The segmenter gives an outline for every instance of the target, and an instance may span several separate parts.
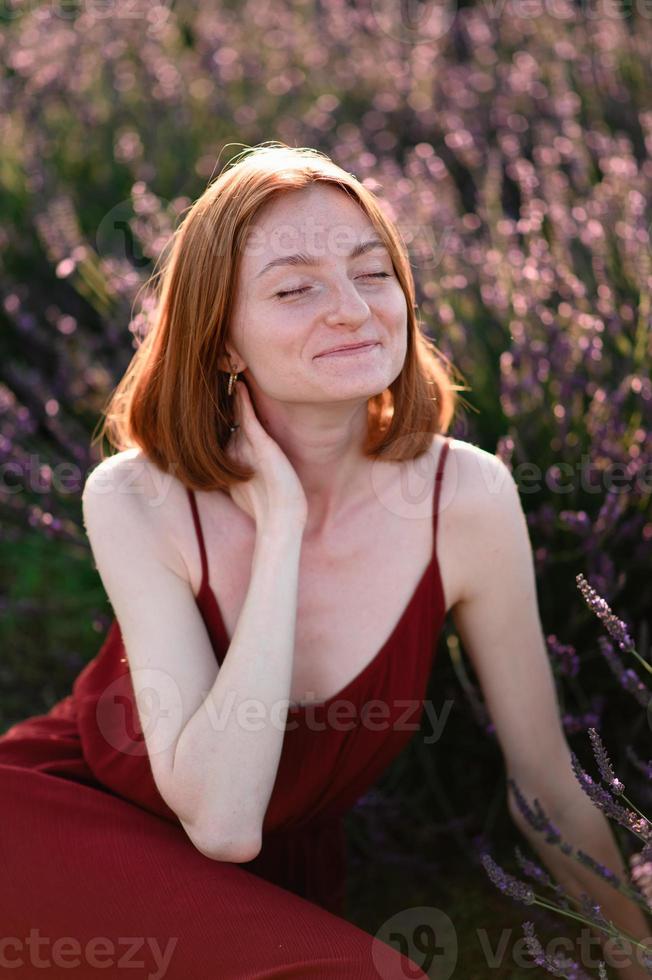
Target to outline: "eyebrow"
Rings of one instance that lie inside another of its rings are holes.
[[[258,272],[254,278],[259,278],[272,269],[281,265],[302,266],[312,266],[318,264],[320,260],[316,257],[311,256],[304,253],[297,253],[297,254],[281,257],[273,260],[267,264]],[[347,257],[350,258],[355,258],[373,249],[380,247],[386,249],[385,243],[378,238],[373,238],[366,241],[356,244]]]

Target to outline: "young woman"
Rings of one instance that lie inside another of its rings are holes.
[[[100,463],[86,480],[82,508],[93,555],[115,617],[99,655],[77,677],[71,694],[46,714],[18,723],[0,739],[0,789],[11,807],[3,813],[1,922],[15,944],[3,956],[30,963],[30,928],[51,938],[42,955],[56,965],[55,937],[68,939],[66,968],[88,973],[89,957],[114,963],[128,955],[151,966],[150,977],[425,977],[404,955],[343,919],[344,851],[342,817],[418,731],[437,638],[448,610],[477,669],[511,776],[558,819],[571,810],[574,830],[589,829],[607,861],[617,855],[572,776],[538,615],[531,551],[516,485],[498,458],[445,435],[455,409],[455,387],[441,357],[417,325],[410,265],[398,233],[368,189],[321,154],[274,145],[246,152],[210,186],[184,217],[165,260],[157,317],[108,405],[104,428],[117,452]]]

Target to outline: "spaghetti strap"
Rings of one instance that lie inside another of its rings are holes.
[[[438,523],[439,507],[439,502],[444,466],[452,439],[451,435],[447,437],[440,451],[435,481],[435,486],[433,506],[433,536],[434,548],[436,548],[436,539]]]
[[[186,487],[192,511],[193,520],[201,558],[201,568],[202,578],[200,587],[200,591],[205,589],[208,584],[208,567],[205,544],[200,520],[194,491],[190,488]]]
[[[201,591],[208,586],[208,564],[204,538],[195,495],[194,491],[190,488],[186,487],[187,494],[190,502],[195,530],[200,553],[202,578],[200,587]],[[444,466],[452,439],[451,435],[447,436],[440,451],[435,479],[435,488],[433,498],[433,542],[436,549],[439,508],[439,502]]]

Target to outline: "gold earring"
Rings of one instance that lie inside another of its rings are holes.
[[[230,397],[232,395],[233,391],[234,384],[238,376],[238,372],[231,372],[229,376],[228,388],[227,392]]]

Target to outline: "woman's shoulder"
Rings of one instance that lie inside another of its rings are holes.
[[[140,448],[136,447],[116,452],[100,461],[89,473],[84,488],[84,492],[91,491],[107,494],[112,492],[118,495],[124,495],[151,506],[160,505],[172,497],[178,498],[185,488],[181,481],[170,472],[163,472]]]
[[[506,489],[509,497],[513,498],[513,479],[508,467],[498,456],[468,441],[440,434],[433,440],[433,451],[438,452],[448,438],[449,449],[444,468],[438,508],[439,513],[440,561],[451,608],[464,596],[473,590],[475,581],[483,582],[496,571],[490,564],[495,561],[493,534],[505,510],[503,503]],[[513,500],[508,500],[509,507],[513,506]]]
[[[442,433],[436,433],[433,439],[432,450],[437,460],[442,459],[440,455],[447,441],[449,445],[448,455],[445,461],[442,479],[442,497],[448,499],[449,504],[454,506],[458,516],[476,514],[482,510],[482,505],[505,486],[506,482],[513,481],[510,470],[500,457],[468,441]]]
[[[139,448],[130,448],[107,456],[94,467],[87,477],[82,494],[85,524],[94,521],[95,514],[102,525],[112,521],[122,521],[126,513],[149,529],[154,537],[166,546],[175,565],[181,567],[179,556],[183,549],[181,540],[186,524],[182,517],[184,508],[190,522],[190,510],[185,485],[171,472],[164,472]]]
[[[173,534],[177,525],[181,506],[189,507],[185,485],[172,473],[163,471],[139,448],[121,450],[106,457],[97,464],[87,477],[82,496],[86,508],[90,498],[111,498],[110,509],[119,513],[126,508],[133,510],[159,532],[166,530]]]
[[[444,443],[449,442],[449,449],[462,460],[491,466],[493,462],[499,466],[503,466],[502,460],[494,454],[469,441],[464,440],[457,436],[447,433],[438,432],[433,435],[432,447],[436,451],[442,448]]]

